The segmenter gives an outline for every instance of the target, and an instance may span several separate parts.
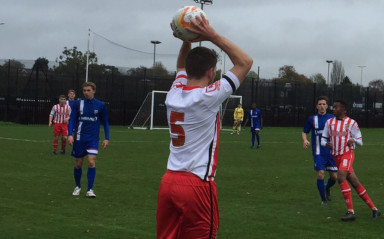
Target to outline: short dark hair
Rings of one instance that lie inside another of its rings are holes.
[[[316,101],[316,105],[320,100],[325,100],[328,105],[329,99],[327,96],[320,96],[318,97],[317,97]]]
[[[207,70],[211,68],[216,66],[218,59],[218,55],[215,50],[204,47],[196,47],[188,52],[185,65],[186,65],[186,72],[189,78],[199,78],[203,77]]]
[[[334,103],[338,103],[344,107],[346,110],[347,108],[347,103],[343,100],[337,99],[339,100],[335,100]]]
[[[95,92],[96,90],[96,84],[92,82],[85,82],[82,84],[82,88],[90,86]]]
[[[68,98],[64,95],[59,95],[59,98],[57,99],[66,98],[64,99]]]

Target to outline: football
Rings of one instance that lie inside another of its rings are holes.
[[[207,17],[203,10],[202,11],[199,7],[193,6],[185,6],[177,11],[173,17],[171,23],[171,27],[175,35],[179,38],[183,40],[192,40],[198,37],[198,35],[189,31],[184,28],[188,27],[191,27],[190,23],[191,19],[195,19],[197,15],[198,16],[203,15],[207,20]]]

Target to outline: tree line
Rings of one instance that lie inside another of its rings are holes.
[[[32,70],[39,70],[44,72],[53,71],[57,74],[62,75],[85,75],[87,63],[87,55],[74,46],[73,48],[64,47],[64,49],[56,60],[56,65],[50,68],[48,59],[41,57],[35,60]],[[161,62],[156,62],[154,66],[149,68],[142,66],[134,68],[130,68],[127,72],[121,73],[117,67],[103,64],[98,64],[97,56],[95,52],[88,52],[88,68],[89,72],[95,75],[107,75],[112,73],[115,75],[121,75],[123,74],[134,77],[145,76],[149,76],[159,78],[171,78],[176,74],[167,70]],[[302,74],[298,73],[292,65],[285,65],[279,68],[278,77],[269,80],[275,81],[278,83],[298,83],[302,84],[315,83],[320,86],[325,86],[327,82],[324,76],[319,73],[313,74],[312,76],[308,77]],[[330,74],[330,86],[341,85],[353,85],[349,77],[345,75],[345,71],[341,61],[335,60],[332,64],[332,70]],[[4,62],[4,64],[0,65],[0,70],[21,70],[25,68],[24,64],[16,60],[9,60]],[[369,82],[369,87],[379,90],[384,90],[384,81],[381,79],[376,79]],[[247,77],[259,79],[258,73],[250,71],[247,76]],[[221,70],[217,70],[216,75],[217,80],[221,75]]]

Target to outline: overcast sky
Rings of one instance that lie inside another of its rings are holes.
[[[325,60],[337,60],[342,62],[346,74],[355,83],[360,83],[362,69],[357,66],[366,66],[363,70],[363,84],[367,85],[369,81],[376,79],[384,79],[384,13],[384,0],[231,0],[213,0],[213,5],[205,5],[204,9],[213,27],[221,34],[233,41],[248,53],[255,60],[252,70],[256,71],[260,65],[260,78],[272,78],[277,76],[279,67],[286,65],[293,65],[298,73],[303,74],[308,77],[320,72],[326,79],[328,66]],[[201,6],[192,0],[73,0],[59,1],[37,0],[1,0],[0,13],[0,31],[0,59],[25,59],[34,60],[41,56],[53,61],[60,55],[65,46],[69,48],[76,46],[83,52],[87,51],[88,29],[91,29],[90,40],[90,50],[96,52],[100,63],[125,67],[152,66],[154,47],[150,40],[157,40],[163,42],[156,47],[156,61],[161,61],[168,70],[175,71],[176,57],[182,41],[173,37],[169,24],[174,13],[180,8],[187,5]],[[227,57],[225,71],[232,67]],[[203,42],[203,46],[215,48],[211,43]]]

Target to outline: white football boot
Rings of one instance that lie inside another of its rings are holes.
[[[86,196],[87,197],[91,198],[95,198],[96,196],[93,190],[94,189],[89,189],[91,190],[87,191]]]
[[[80,195],[81,189],[82,188],[80,188],[77,186],[76,186],[73,192],[73,195],[76,196]]]

